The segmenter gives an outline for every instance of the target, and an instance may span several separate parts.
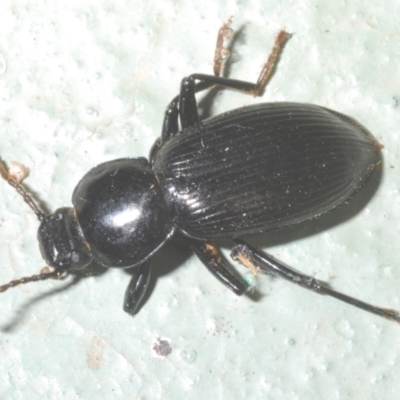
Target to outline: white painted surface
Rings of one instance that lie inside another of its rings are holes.
[[[270,49],[274,34],[283,28],[295,34],[286,46],[280,65],[262,99],[226,91],[216,96],[211,113],[264,101],[289,101],[310,102],[351,115],[368,128],[384,146],[383,178],[371,201],[352,219],[312,236],[309,228],[269,235],[262,241],[273,255],[299,270],[331,283],[332,287],[366,301],[400,310],[399,190],[400,186],[400,106],[400,3],[391,0],[375,5],[368,1],[337,2],[319,1],[232,1],[216,2],[138,1],[55,1],[49,2],[3,1],[0,6],[0,156],[7,162],[16,160],[32,168],[26,183],[50,209],[69,205],[73,188],[82,175],[98,163],[121,157],[147,156],[149,148],[159,134],[165,106],[178,91],[181,78],[193,72],[210,73],[216,33],[221,23],[234,14],[234,27],[240,32],[229,76],[254,81]],[[260,301],[236,297],[220,285],[192,255],[170,246],[154,258],[155,267],[161,275],[140,314],[132,319],[122,311],[122,298],[130,277],[122,271],[108,270],[98,277],[89,277],[63,291],[56,292],[69,282],[44,282],[17,288],[1,295],[0,338],[0,399],[108,399],[121,398],[144,399],[393,399],[400,391],[400,329],[399,325],[267,276],[258,277]],[[37,246],[35,217],[10,187],[0,180],[0,282],[36,273],[44,266]],[[165,360],[155,356],[152,347],[159,337],[169,339],[173,351]],[[317,222],[314,229],[326,226]]]

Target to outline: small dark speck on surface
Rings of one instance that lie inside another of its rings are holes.
[[[164,357],[168,356],[172,351],[169,341],[168,341],[164,339],[158,338],[156,343],[154,343],[153,348],[153,349],[157,355]]]

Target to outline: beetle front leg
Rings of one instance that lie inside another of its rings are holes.
[[[151,267],[149,260],[136,267],[135,268],[134,273],[125,293],[124,301],[123,306],[124,311],[133,316],[137,311],[138,307],[144,296],[149,284]]]
[[[359,308],[390,320],[400,322],[400,314],[394,310],[376,307],[333,290],[322,284],[314,278],[297,272],[284,265],[269,255],[251,246],[241,238],[231,240],[236,244],[231,253],[231,257],[249,268],[254,269],[257,267],[266,272],[271,272],[291,282],[299,285],[307,289],[312,290],[320,294],[328,295]]]
[[[195,253],[211,273],[222,283],[237,295],[242,295],[251,288],[248,284],[246,284],[240,276],[233,271],[231,267],[225,263],[219,251],[212,243],[194,240],[190,240],[191,247]]]

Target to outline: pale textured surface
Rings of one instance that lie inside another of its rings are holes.
[[[109,0],[36,2],[4,0],[0,6],[0,155],[6,162],[17,160],[33,169],[26,183],[53,210],[60,205],[69,205],[73,187],[84,173],[100,162],[124,156],[145,156],[160,131],[164,108],[178,90],[180,79],[193,72],[210,72],[216,33],[222,21],[234,14],[234,27],[242,33],[236,43],[230,77],[254,80],[271,47],[274,34],[283,27],[294,34],[284,52],[276,74],[262,99],[226,91],[215,97],[212,113],[261,101],[303,101],[325,106],[352,116],[368,128],[385,147],[382,181],[372,199],[354,218],[313,236],[308,229],[268,236],[263,242],[275,256],[297,269],[331,283],[337,289],[375,304],[400,309],[400,193],[400,111],[400,4],[392,0],[373,6],[371,1],[282,1],[221,1],[181,2],[167,0],[114,2]],[[129,398],[136,399],[394,399],[400,391],[400,326],[391,322],[267,276],[257,278],[262,297],[258,302],[236,297],[220,285],[195,258],[171,246],[156,257],[155,266],[161,275],[141,313],[133,320],[122,311],[122,298],[130,276],[119,270],[109,270],[97,277],[89,277],[63,291],[66,284],[52,281],[28,285],[2,294],[0,324],[0,398],[27,399]],[[37,220],[13,190],[0,180],[0,282],[38,272],[43,265],[36,241]],[[173,352],[165,359],[155,356],[152,347],[159,337],[169,339]]]

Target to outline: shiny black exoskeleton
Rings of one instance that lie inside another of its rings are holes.
[[[148,285],[150,274],[150,258],[176,233],[181,234],[208,269],[223,283],[240,296],[250,287],[227,266],[212,240],[229,237],[234,243],[232,257],[254,270],[258,267],[275,273],[302,286],[339,299],[391,319],[399,319],[397,312],[374,307],[329,289],[312,278],[293,271],[264,253],[248,245],[241,236],[278,229],[309,220],[329,211],[348,200],[366,181],[380,162],[379,144],[366,130],[353,120],[339,113],[314,105],[294,103],[270,103],[240,108],[200,122],[194,93],[217,84],[258,95],[271,73],[279,52],[288,35],[283,31],[278,35],[273,51],[256,84],[209,75],[195,74],[183,79],[180,93],[167,107],[161,136],[151,151],[150,158],[124,158],[100,164],[87,173],[78,184],[72,195],[73,208],[62,208],[47,216],[35,209],[41,222],[38,237],[43,257],[55,271],[49,274],[36,275],[34,280],[60,275],[73,269],[81,269],[93,260],[106,267],[135,268],[134,273],[125,296],[124,309],[131,314],[135,313]],[[25,192],[25,200],[29,202],[30,198]],[[23,281],[13,281],[11,286]]]

